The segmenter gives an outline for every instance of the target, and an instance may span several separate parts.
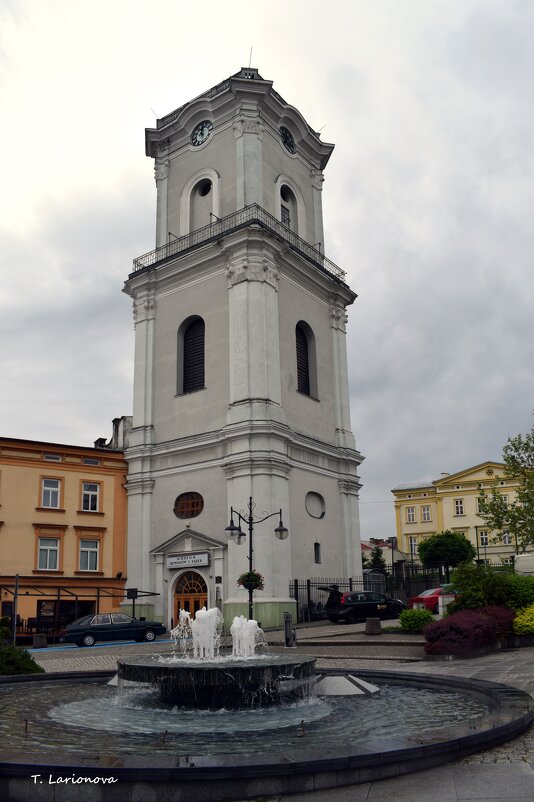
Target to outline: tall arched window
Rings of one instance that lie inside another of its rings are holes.
[[[297,383],[297,390],[306,395],[316,398],[318,397],[315,343],[315,338],[311,328],[305,321],[298,321],[295,331],[296,351]]]
[[[189,318],[182,323],[178,331],[177,366],[177,394],[184,394],[204,389],[205,385],[205,324],[202,318],[197,316]]]
[[[287,184],[283,184],[280,189],[281,216],[280,218],[282,223],[293,231],[298,232],[298,210],[296,197],[293,192]]]
[[[190,201],[190,233],[211,223],[211,215],[213,203],[213,185],[211,179],[207,178],[203,178],[192,189]]]

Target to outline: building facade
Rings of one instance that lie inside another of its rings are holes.
[[[322,215],[323,170],[333,150],[254,68],[243,70],[157,121],[157,127],[146,131],[146,154],[154,159],[157,194],[156,250],[135,260],[124,290],[133,300],[135,331],[134,408],[128,460],[129,584],[162,594],[142,611],[170,625],[181,607],[192,612],[202,605],[221,606],[227,619],[246,610],[247,593],[236,585],[237,577],[248,568],[249,534],[240,545],[226,536],[231,507],[248,516],[247,503],[252,499],[255,521],[280,509],[290,537],[278,542],[272,534],[279,518],[254,524],[253,565],[265,578],[265,589],[255,594],[255,617],[265,625],[280,624],[284,611],[294,610],[288,584],[294,576],[361,576],[358,504],[360,455],[356,450],[350,424],[346,345],[346,309],[357,297],[344,281],[344,273],[325,257]]]
[[[443,474],[440,479],[427,482],[399,485],[393,489],[397,536],[400,549],[409,560],[418,561],[417,546],[426,538],[441,531],[448,530],[464,534],[477,550],[477,559],[490,564],[511,564],[517,549],[509,532],[493,533],[479,515],[478,500],[481,486],[487,493],[494,487],[511,502],[516,498],[517,483],[504,477],[504,464],[489,461],[453,474]]]
[[[16,612],[21,622],[39,621],[39,629],[47,622],[52,630],[82,615],[119,609],[126,581],[126,465],[123,452],[1,437],[0,442],[0,613],[10,617]]]

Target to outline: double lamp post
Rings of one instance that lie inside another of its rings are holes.
[[[285,540],[289,534],[288,530],[284,525],[282,519],[282,510],[276,511],[261,518],[255,518],[253,512],[255,505],[251,496],[249,497],[248,506],[248,515],[243,514],[231,507],[230,522],[229,526],[225,530],[227,536],[232,538],[237,545],[241,545],[247,534],[241,529],[240,523],[245,524],[248,528],[248,542],[249,550],[248,554],[249,572],[253,572],[253,537],[254,525],[258,524],[275,516],[279,516],[279,523],[274,532],[276,537],[280,540]],[[253,599],[254,587],[250,584],[248,588],[248,616],[249,620],[253,618]],[[234,522],[234,515],[237,520],[237,526]]]

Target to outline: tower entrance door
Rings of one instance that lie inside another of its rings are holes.
[[[203,607],[207,607],[208,601],[207,586],[205,581],[201,575],[194,571],[190,571],[183,574],[179,579],[175,587],[174,604],[174,618],[175,624],[179,621],[179,609],[187,611],[194,617],[196,611]]]

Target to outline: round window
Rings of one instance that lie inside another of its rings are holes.
[[[320,494],[313,492],[308,492],[306,496],[305,503],[306,510],[311,517],[320,519],[324,517],[325,513],[325,503],[324,499]]]
[[[174,513],[178,518],[183,519],[193,518],[197,516],[202,512],[204,504],[203,498],[199,493],[193,492],[186,492],[188,493],[183,493],[176,498],[174,506]]]

